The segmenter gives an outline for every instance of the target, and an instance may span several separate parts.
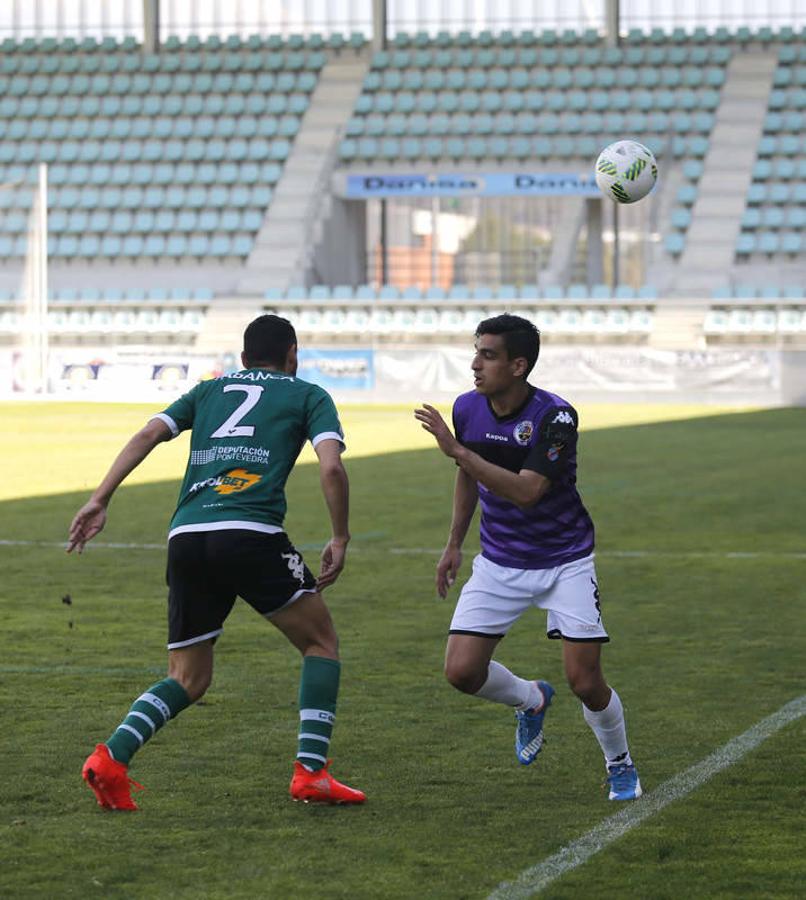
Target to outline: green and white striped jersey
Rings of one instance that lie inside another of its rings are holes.
[[[282,531],[286,510],[285,483],[306,440],[310,440],[315,448],[321,440],[334,439],[344,444],[343,432],[333,400],[323,388],[290,375],[254,367],[200,383],[156,416],[168,425],[174,436],[192,427],[190,456],[168,537],[182,532],[233,529],[245,529],[273,533]]]

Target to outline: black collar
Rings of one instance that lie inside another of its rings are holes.
[[[490,413],[497,422],[505,422],[520,415],[533,398],[537,389],[531,385],[527,385],[528,389],[527,395],[523,403],[513,411],[503,416],[496,414],[489,398],[486,398],[488,409]]]

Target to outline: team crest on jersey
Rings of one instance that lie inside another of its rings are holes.
[[[517,424],[512,432],[515,440],[519,445],[524,446],[528,445],[534,432],[534,425],[528,419]]]

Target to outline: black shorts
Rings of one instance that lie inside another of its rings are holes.
[[[167,569],[169,625],[168,649],[174,649],[217,637],[223,630],[223,624],[239,595],[263,616],[270,616],[305,593],[316,592],[316,580],[285,533],[269,534],[248,529],[180,533],[169,540]]]

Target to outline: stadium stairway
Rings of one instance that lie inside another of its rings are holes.
[[[194,346],[194,352],[205,355],[218,356],[232,348],[242,347],[244,329],[247,324],[263,312],[260,301],[255,300],[251,301],[235,298],[218,298],[209,305]]]
[[[578,237],[586,220],[587,206],[585,198],[570,198],[560,208],[559,217],[552,231],[551,251],[547,267],[539,276],[539,282],[543,287],[555,284],[566,284],[570,282],[572,269],[576,258]]]
[[[302,280],[306,263],[317,237],[317,227],[327,215],[326,201],[330,192],[330,179],[338,158],[337,154],[343,128],[360,93],[368,64],[366,57],[352,55],[332,58],[323,69],[273,197],[273,201],[257,237],[237,289],[240,295],[262,296],[266,288],[284,288]]]
[[[700,305],[695,306],[688,304],[658,303],[655,307],[653,315],[653,327],[648,339],[648,346],[660,350],[678,350],[682,347],[694,349],[705,349],[707,345],[703,332],[703,322],[708,306],[707,300]]]
[[[733,265],[735,247],[750,181],[758,143],[763,131],[768,99],[778,56],[772,50],[734,54],[728,65],[721,103],[718,108],[696,200],[691,211],[691,223],[678,270],[678,276],[670,293],[674,296],[707,296],[717,280],[715,273],[725,273],[726,279]]]

